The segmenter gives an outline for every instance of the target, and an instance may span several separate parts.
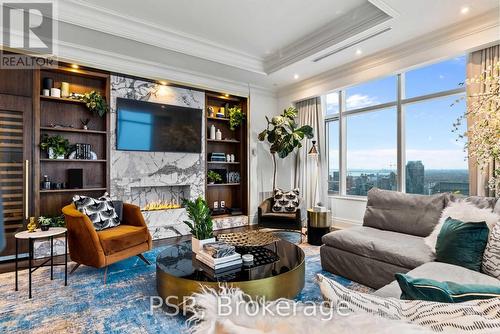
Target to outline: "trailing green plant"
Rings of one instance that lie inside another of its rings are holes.
[[[102,117],[109,111],[109,107],[106,102],[105,98],[99,93],[95,91],[91,91],[91,92],[83,94],[84,95],[79,96],[79,99],[84,102],[87,108],[94,113]]]
[[[229,112],[230,130],[233,131],[242,124],[243,120],[245,119],[245,115],[242,111],[241,107],[237,106],[228,109]]]
[[[209,170],[207,174],[207,177],[210,182],[218,182],[222,181],[222,178],[220,174],[211,170]]]
[[[289,107],[280,115],[272,118],[271,120],[266,116],[267,123],[267,128],[258,135],[258,139],[261,141],[267,140],[271,146],[270,145],[270,150],[273,160],[273,190],[275,189],[276,177],[276,154],[283,159],[285,158],[297,148],[301,148],[302,144],[301,141],[305,138],[312,139],[314,136],[313,129],[310,125],[299,126],[295,120],[298,113],[297,109],[293,107]]]
[[[64,227],[66,226],[64,218],[64,215],[59,215],[61,216],[56,216],[50,217],[40,216],[38,219],[39,224],[42,225],[48,225],[51,227]]]
[[[52,149],[54,154],[56,157],[66,155],[70,149],[70,145],[68,140],[64,138],[60,135],[51,136],[44,134],[41,139],[40,148],[43,150],[49,151],[49,149]]]
[[[210,210],[206,202],[202,197],[198,197],[195,201],[187,200],[183,200],[183,205],[187,212],[190,221],[183,221],[189,227],[192,234],[196,239],[203,240],[213,238],[213,224],[211,215]]]

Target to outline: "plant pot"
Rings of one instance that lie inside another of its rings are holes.
[[[210,184],[212,185],[216,183],[213,181],[209,181],[209,185]]]
[[[203,245],[206,244],[216,242],[215,236],[214,238],[212,238],[201,240],[198,239],[193,236],[192,237],[192,250],[194,253],[198,253],[199,251],[203,249]]]
[[[61,155],[57,156],[54,151],[53,148],[49,148],[48,151],[49,159],[57,159],[59,160],[64,159],[64,155]]]
[[[50,227],[50,225],[40,225],[41,232],[42,231],[48,231]]]

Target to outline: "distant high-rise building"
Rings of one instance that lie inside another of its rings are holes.
[[[437,182],[432,186],[431,190],[431,193],[434,194],[448,192],[459,194],[467,196],[469,195],[469,183],[467,182],[453,182],[439,181],[441,182]]]
[[[406,192],[416,194],[424,194],[424,181],[425,167],[421,161],[409,161],[406,166]]]

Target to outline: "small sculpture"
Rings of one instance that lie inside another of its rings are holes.
[[[37,227],[37,225],[35,221],[35,217],[30,217],[29,219],[29,223],[27,224],[27,228],[29,233],[35,232],[35,230]]]

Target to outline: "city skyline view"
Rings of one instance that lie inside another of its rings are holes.
[[[458,136],[466,131],[465,121],[459,126],[458,132],[452,132],[455,122],[465,111],[465,101],[462,94],[422,100],[414,103],[403,104],[405,119],[404,123],[406,166],[410,163],[420,161],[425,172],[416,181],[419,185],[417,193],[432,193],[442,189],[449,189],[454,182],[456,190],[449,190],[464,193],[464,185],[468,185],[468,167],[464,147],[465,141]],[[388,189],[397,190],[396,180],[397,166],[397,107],[382,109],[375,109],[365,112],[345,115],[346,143],[346,185],[348,195],[365,195],[365,188],[381,184]],[[465,79],[465,56],[461,56],[446,61],[405,72],[405,98],[412,98],[449,90],[459,88]],[[384,103],[393,102],[397,99],[397,76],[391,76],[346,89],[346,111],[374,106]],[[328,122],[329,179],[331,184],[337,183],[335,174],[339,168],[339,121],[333,120]],[[327,116],[334,115],[339,112],[338,92],[327,95]],[[328,188],[335,193],[332,186]]]

